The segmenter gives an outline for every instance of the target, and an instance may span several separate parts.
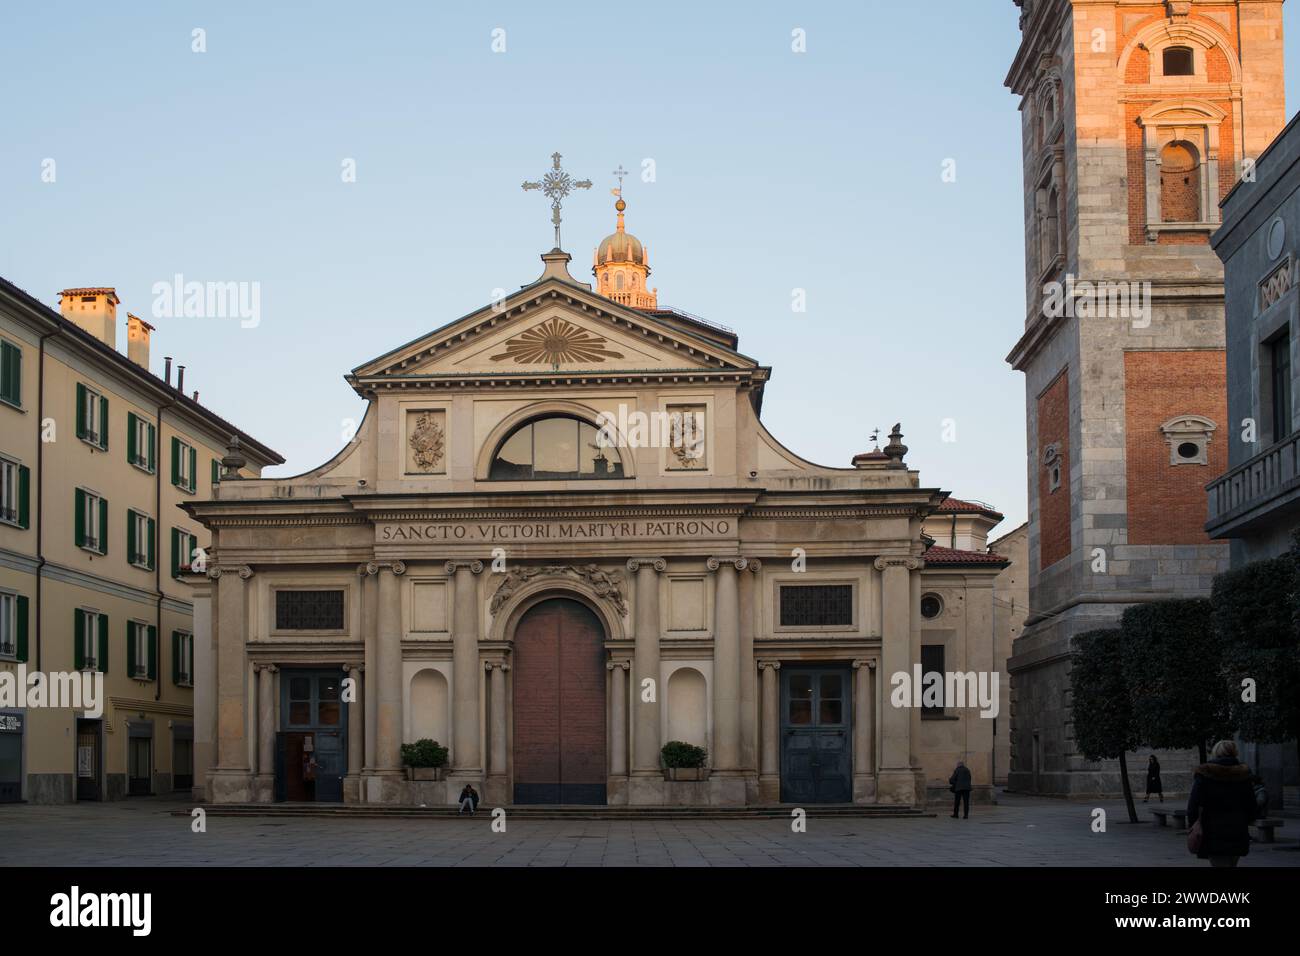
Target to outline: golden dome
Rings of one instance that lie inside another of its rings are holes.
[[[617,213],[616,231],[601,241],[596,254],[596,265],[617,262],[628,262],[645,266],[645,256],[641,242],[634,236],[625,231],[624,218],[626,203],[620,196],[615,205]]]
[[[617,200],[615,207],[617,214],[616,231],[602,240],[593,255],[593,274],[597,280],[597,290],[614,301],[637,308],[657,308],[657,292],[647,286],[650,273],[647,253],[639,239],[626,232],[624,222],[625,201],[616,189]]]

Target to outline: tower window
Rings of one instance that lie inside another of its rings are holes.
[[[1161,218],[1163,222],[1201,222],[1201,171],[1198,153],[1193,145],[1185,141],[1172,141],[1164,147],[1160,155],[1160,196]]]
[[[1170,449],[1170,465],[1208,465],[1208,445],[1217,426],[1213,421],[1203,416],[1188,414],[1171,419],[1163,424],[1160,430]]]
[[[1191,76],[1195,74],[1193,50],[1189,47],[1167,47],[1163,52],[1163,75],[1168,76]]]
[[[621,272],[615,275],[615,287],[616,291],[622,291],[624,287],[624,277]]]

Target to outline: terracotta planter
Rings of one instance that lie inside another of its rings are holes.
[[[445,779],[446,767],[407,767],[408,780],[413,781],[441,781]]]
[[[668,781],[693,781],[697,782],[707,780],[709,776],[709,768],[664,768],[664,779]]]

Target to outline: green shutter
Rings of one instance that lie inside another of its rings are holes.
[[[85,492],[81,489],[75,489],[75,510],[74,525],[75,529],[74,540],[77,547],[84,547],[86,534],[85,521]]]
[[[84,649],[86,616],[80,609],[74,609],[74,670],[82,670],[85,666]]]
[[[156,523],[151,517],[146,520],[146,532],[148,537],[146,555],[147,553],[147,566],[149,570],[155,569],[155,553]]]
[[[191,446],[188,450],[189,461],[188,476],[189,474],[188,490],[193,493],[197,488],[196,455],[196,449]]]
[[[128,462],[135,464],[138,460],[137,437],[136,432],[137,422],[137,418],[134,413],[128,412],[127,423],[127,452]]]
[[[21,528],[26,529],[30,527],[30,468],[20,465],[17,470],[18,474],[18,523]]]
[[[16,610],[15,615],[16,647],[17,652],[16,657],[17,661],[25,663],[28,659],[28,627],[29,599],[22,595],[17,595],[15,599]]]
[[[99,671],[105,674],[108,674],[108,618],[107,614],[99,614],[99,631],[98,648],[99,652],[98,667]]]
[[[108,504],[107,499],[99,498],[99,553],[102,555],[107,555],[108,551],[107,526]]]
[[[128,562],[132,564],[137,563],[136,519],[136,513],[128,508],[126,513],[127,521],[127,554]]]
[[[173,577],[178,577],[180,573],[179,550],[180,546],[179,541],[179,533],[177,529],[171,528],[171,573]]]
[[[128,677],[134,677],[137,672],[136,647],[136,641],[139,625],[134,622],[127,621],[127,647],[126,664]]]
[[[180,443],[178,439],[173,436],[170,443],[171,451],[171,481],[174,486],[179,486],[180,482],[180,468],[179,455]]]
[[[100,427],[99,444],[102,449],[107,450],[109,443],[109,428],[108,401],[106,397],[101,396],[99,399],[100,417]]]
[[[147,425],[147,438],[148,442],[147,457],[147,466],[150,473],[155,472],[156,427],[151,423]]]
[[[8,342],[0,342],[0,380],[3,384],[3,388],[0,392],[0,397],[16,405],[21,405],[21,349]]]
[[[148,678],[151,680],[157,680],[157,658],[158,654],[157,639],[157,629],[155,625],[149,625],[147,629],[148,669]]]
[[[77,383],[76,388],[76,434],[78,438],[85,438],[87,434],[87,423],[85,418],[86,398],[87,389],[82,383]]]
[[[172,631],[171,636],[172,664],[172,678],[173,684],[180,685],[180,670],[179,666],[181,657],[180,648],[181,634],[177,631]]]

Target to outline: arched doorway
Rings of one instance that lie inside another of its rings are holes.
[[[518,804],[606,804],[606,703],[603,629],[594,612],[575,600],[556,598],[541,601],[524,613],[515,630],[513,656],[513,801]]]

